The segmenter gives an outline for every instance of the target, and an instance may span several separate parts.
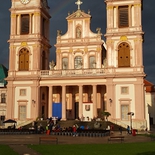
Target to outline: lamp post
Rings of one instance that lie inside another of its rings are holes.
[[[132,132],[132,116],[134,116],[134,113],[132,112],[128,112],[128,115],[130,115],[130,126]]]

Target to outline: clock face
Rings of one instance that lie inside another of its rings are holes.
[[[28,4],[30,1],[31,0],[20,0],[22,4]]]

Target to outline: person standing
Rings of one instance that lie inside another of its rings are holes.
[[[127,133],[130,134],[130,128],[131,127],[127,126]]]
[[[119,129],[121,136],[122,134],[122,127],[120,125]]]
[[[72,128],[73,136],[74,137],[75,137],[77,133],[76,132],[76,126],[74,124]]]

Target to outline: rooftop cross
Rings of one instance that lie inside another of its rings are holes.
[[[74,3],[77,5],[78,5],[78,10],[80,10],[80,6],[83,2],[80,1],[82,0],[78,0],[78,1]]]

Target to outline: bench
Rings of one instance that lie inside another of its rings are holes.
[[[118,141],[118,140],[122,142],[123,140],[124,142],[124,136],[110,136],[108,139],[108,141],[114,141],[112,140],[116,141],[114,140]]]
[[[47,136],[42,137],[44,136],[40,137],[39,138],[39,144],[42,144],[40,143],[44,141],[45,142],[49,141],[47,142],[56,142],[54,143],[58,144],[58,138],[57,137]]]

